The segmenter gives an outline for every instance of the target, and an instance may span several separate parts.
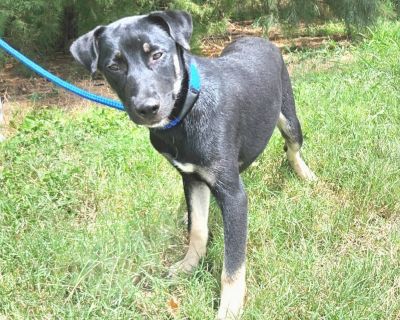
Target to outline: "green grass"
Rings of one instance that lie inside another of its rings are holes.
[[[213,319],[219,302],[223,241],[220,213],[214,202],[211,207],[210,226],[213,236],[207,256],[193,274],[170,279],[165,277],[168,266],[184,255],[185,227],[182,217],[185,210],[179,175],[150,147],[147,130],[131,124],[124,114],[96,107],[82,112],[68,112],[54,107],[31,112],[19,127],[15,135],[0,146],[0,319],[93,319]],[[317,184],[302,183],[291,171],[282,151],[283,139],[275,132],[267,150],[243,176],[249,196],[248,290],[244,319],[400,319],[400,124],[400,24],[383,24],[372,32],[371,38],[357,47],[345,49],[342,55],[352,55],[352,62],[335,62],[328,67],[310,70],[307,59],[300,59],[294,70],[294,85],[299,114],[305,135],[304,158],[321,179]],[[311,63],[337,60],[338,51],[315,52]],[[178,302],[177,315],[167,307],[171,297]]]

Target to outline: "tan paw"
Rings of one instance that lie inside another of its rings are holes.
[[[308,166],[304,164],[304,165],[301,170],[297,170],[295,169],[296,172],[300,178],[306,181],[317,181],[318,179],[316,175],[314,173]]]
[[[168,277],[173,277],[179,274],[180,273],[190,273],[196,268],[198,264],[198,260],[192,259],[188,259],[186,256],[185,258],[172,265],[169,269]]]

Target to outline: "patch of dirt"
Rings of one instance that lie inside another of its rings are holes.
[[[21,67],[18,62],[13,59],[0,71],[0,95],[4,97],[6,101],[15,102],[27,101],[33,104],[50,105],[56,105],[66,107],[77,104],[81,104],[82,99],[72,94],[66,92],[45,79],[37,75],[33,75],[28,77],[21,74]],[[74,84],[79,87],[97,94],[103,95],[112,98],[116,97],[102,77],[98,77],[92,80],[87,72],[81,67],[77,65],[73,58],[67,55],[58,55],[51,60],[40,64],[52,73],[61,78]]]
[[[229,43],[241,37],[247,36],[266,37],[274,43],[284,53],[289,51],[309,49],[313,49],[326,46],[330,41],[341,42],[348,42],[348,38],[344,35],[322,36],[317,36],[313,37],[309,36],[305,36],[305,26],[300,26],[297,32],[298,36],[291,38],[285,38],[282,32],[279,28],[275,27],[270,28],[266,34],[261,27],[254,27],[251,20],[238,23],[229,23],[226,34],[218,36],[205,37],[202,41],[202,48],[201,50],[203,55],[212,57],[219,56],[225,46]]]

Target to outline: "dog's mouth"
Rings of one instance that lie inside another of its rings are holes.
[[[145,126],[149,128],[162,128],[166,126],[170,121],[168,118],[165,118],[160,121],[148,124],[142,124]]]

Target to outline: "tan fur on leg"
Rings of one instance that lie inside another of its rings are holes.
[[[297,148],[293,148],[293,146],[288,145],[287,152],[287,157],[290,163],[294,170],[300,178],[306,180],[310,181],[314,181],[318,180],[316,176],[306,164],[301,157],[300,153]]]
[[[210,197],[210,191],[206,184],[200,184],[193,188],[191,195],[191,204],[192,208],[191,217],[191,225],[189,247],[186,255],[184,259],[173,265],[170,269],[170,275],[174,275],[180,271],[189,272],[198,265],[200,258],[204,256],[206,252],[206,246],[208,238],[208,216]]]
[[[300,152],[300,146],[297,144],[290,141],[289,139],[285,138],[286,139],[287,152],[286,152],[289,162],[295,171],[298,176],[302,179],[312,181],[318,180],[316,176],[306,164],[301,157]],[[280,113],[277,125],[284,134],[284,136],[290,136],[292,130],[288,121],[284,115]]]
[[[230,320],[239,319],[243,311],[243,307],[246,288],[245,277],[245,264],[243,264],[237,271],[234,275],[230,276],[226,275],[225,265],[221,277],[221,283],[222,287],[221,294],[221,303],[218,311],[217,318],[219,320]]]

